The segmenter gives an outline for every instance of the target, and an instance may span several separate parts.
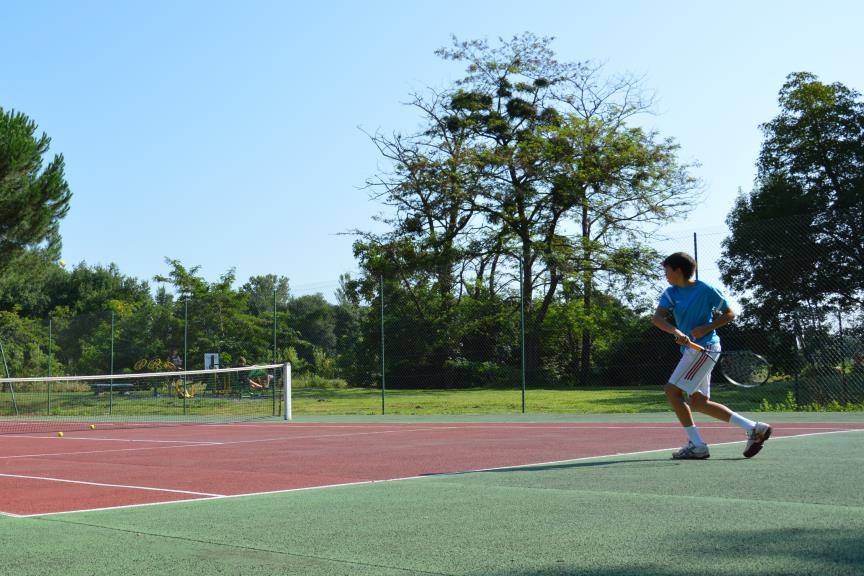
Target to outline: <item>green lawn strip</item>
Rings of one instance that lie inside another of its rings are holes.
[[[739,459],[741,444],[714,447],[711,461],[671,462],[666,453],[638,454],[512,471],[476,473],[221,500],[55,516],[42,519],[0,521],[0,542],[27,543],[4,547],[4,566],[16,566],[15,575],[48,574],[32,568],[54,557],[67,568],[90,564],[98,553],[100,570],[79,573],[108,574],[113,566],[153,574],[170,565],[170,574],[256,574],[252,567],[278,574],[330,574],[342,569],[338,562],[355,563],[343,573],[391,574],[395,568],[446,574],[542,575],[575,574],[628,575],[859,574],[864,561],[864,496],[856,492],[864,483],[860,432],[772,441],[755,460]]]
[[[354,422],[363,423],[390,422],[405,423],[428,422],[490,422],[513,423],[543,422],[578,423],[617,423],[621,422],[642,423],[678,423],[674,415],[669,409],[660,412],[630,413],[530,413],[449,414],[445,415],[423,414],[408,415],[404,414],[366,415],[318,415],[298,414],[294,416],[294,421],[302,423],[317,422]],[[750,412],[741,412],[752,419],[785,424],[802,423],[825,423],[829,425],[837,423],[864,424],[864,412],[772,412],[768,413]],[[694,413],[694,418],[697,422],[723,425],[712,418]]]
[[[534,413],[639,413],[668,411],[668,405],[661,386],[645,388],[531,389],[526,391],[526,411]],[[509,413],[522,411],[522,390],[478,389],[439,389],[417,390],[396,389],[386,391],[385,408],[388,414],[438,414]],[[342,389],[325,389],[301,388],[293,391],[293,410],[298,415],[348,415],[379,414],[381,410],[380,391],[354,388]],[[740,411],[757,410],[764,397],[779,401],[786,392],[769,393],[744,389],[720,389],[714,393],[719,401],[728,403]]]
[[[250,414],[265,415],[272,414],[274,409],[272,398],[268,397],[239,399],[219,396],[201,396],[186,400],[165,396],[155,397],[144,394],[117,395],[111,400],[106,393],[98,396],[84,392],[56,394],[51,403],[51,416],[88,417],[130,417],[237,416]],[[526,411],[533,413],[652,413],[669,411],[662,386],[637,388],[593,388],[527,389],[526,394]],[[520,389],[475,389],[393,389],[386,392],[385,409],[388,414],[401,415],[499,414],[522,412],[522,394]],[[303,387],[292,390],[293,410],[297,416],[374,415],[381,412],[381,390],[366,388],[313,388]],[[759,410],[764,399],[774,406],[783,401],[789,389],[787,383],[775,383],[756,390],[717,386],[713,398],[743,412]],[[47,415],[47,399],[42,395],[24,393],[16,395],[19,413],[26,415]],[[11,394],[0,392],[0,416],[14,414]]]

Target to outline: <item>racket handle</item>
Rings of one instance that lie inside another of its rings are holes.
[[[697,351],[701,352],[705,352],[706,350],[705,348],[700,345],[691,341],[686,344],[686,345],[691,348]]]

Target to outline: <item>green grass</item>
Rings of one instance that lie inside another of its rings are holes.
[[[637,388],[589,388],[527,389],[525,411],[532,413],[632,414],[665,412],[669,410],[662,387],[656,386]],[[522,390],[470,388],[462,389],[386,390],[385,409],[388,414],[413,415],[505,414],[522,412]],[[305,386],[293,389],[293,410],[296,415],[317,416],[350,415],[373,415],[381,413],[381,390],[367,388],[313,387]],[[793,386],[785,382],[775,382],[757,389],[745,389],[717,386],[711,397],[741,412],[773,410],[818,410],[821,406],[793,406],[787,402]],[[272,399],[265,395],[259,398],[237,398],[214,396],[197,396],[185,402],[185,415],[208,416],[272,415]],[[147,392],[126,395],[115,395],[110,411],[112,416],[184,416],[184,401],[170,396],[154,397]],[[106,416],[109,412],[109,399],[107,393],[96,396],[88,392],[69,392],[52,396],[51,416]],[[19,393],[16,397],[20,413],[36,415],[48,414],[45,394]],[[14,415],[9,393],[1,393],[0,398],[0,415]],[[834,411],[864,409],[864,403],[833,406]]]
[[[526,411],[536,413],[644,413],[669,411],[662,387],[640,388],[528,389],[526,393]],[[470,389],[453,390],[387,390],[385,400],[386,413],[408,415],[510,413],[522,411],[522,390]],[[301,388],[293,392],[293,409],[297,415],[350,415],[381,414],[380,390],[355,388],[339,389]],[[741,389],[716,389],[714,397],[740,411],[757,411],[764,398],[776,403],[785,398],[788,387],[779,383],[756,391]]]

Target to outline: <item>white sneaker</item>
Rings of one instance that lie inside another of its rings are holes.
[[[695,460],[707,459],[711,456],[707,445],[696,445],[689,441],[687,445],[673,452],[672,457],[674,459],[697,459]]]
[[[761,451],[764,442],[770,438],[772,431],[772,427],[766,423],[757,422],[756,425],[752,431],[748,433],[748,440],[745,449],[743,453],[744,457],[749,458],[753,457]]]

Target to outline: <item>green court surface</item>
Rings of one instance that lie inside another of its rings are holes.
[[[27,518],[0,517],[1,574],[21,576],[52,575],[268,575],[273,574],[334,575],[547,575],[588,574],[605,576],[686,575],[859,575],[864,573],[864,431],[845,432],[772,439],[758,457],[748,460],[741,458],[742,443],[713,445],[711,460],[691,462],[671,461],[667,450],[584,459],[563,463],[214,500]],[[799,421],[817,421],[814,415],[802,415]]]

